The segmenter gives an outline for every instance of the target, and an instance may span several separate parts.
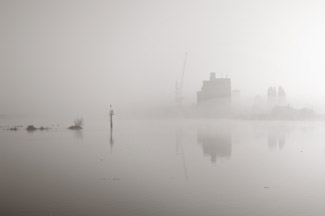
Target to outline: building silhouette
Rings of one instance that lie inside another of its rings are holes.
[[[283,106],[287,105],[286,102],[286,94],[282,86],[279,86],[277,91],[276,87],[269,87],[267,93],[268,104],[270,108],[273,108],[275,106]]]
[[[203,84],[201,90],[197,92],[197,103],[199,110],[203,115],[210,116],[216,116],[229,113],[231,108],[231,78],[216,78],[215,72],[210,74],[210,79],[206,81],[203,81]]]

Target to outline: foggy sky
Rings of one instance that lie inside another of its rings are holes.
[[[209,72],[228,74],[232,79],[232,87],[241,91],[241,95],[254,96],[258,94],[265,97],[268,85],[282,85],[286,91],[290,101],[303,105],[311,104],[316,108],[324,111],[325,88],[323,83],[325,79],[325,2],[313,0],[300,1],[294,0],[275,0],[271,1],[251,0],[220,1],[212,0],[169,0],[159,1],[155,0],[77,1],[31,1],[1,0],[0,5],[0,113],[57,112],[94,112],[106,110],[111,102],[116,107],[126,107],[174,104],[175,81],[180,78],[185,52],[188,51],[188,56],[184,82],[185,103],[196,103],[196,92],[201,88],[202,80],[209,79]]]

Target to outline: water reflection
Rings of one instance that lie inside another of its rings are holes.
[[[277,136],[273,134],[269,134],[268,139],[268,145],[270,150],[274,150],[278,148],[279,148],[281,151],[285,143],[285,137],[284,135],[278,136]]]
[[[186,164],[185,155],[183,145],[182,139],[183,137],[183,133],[181,128],[179,127],[177,128],[176,129],[176,153],[181,159],[183,168],[186,181],[188,181],[187,167]]]
[[[285,144],[286,140],[286,132],[284,129],[284,128],[279,127],[277,128],[273,128],[269,131],[268,136],[268,146],[271,151],[275,150],[277,149],[282,150]]]
[[[74,130],[74,135],[76,139],[83,139],[83,131],[81,130]]]
[[[222,128],[218,128],[210,129],[212,128],[204,129],[200,128],[198,131],[198,139],[197,137],[198,144],[202,146],[202,149],[205,156],[209,156],[212,163],[216,163],[217,159],[220,158],[230,158],[231,156],[232,146],[232,142],[230,129]]]
[[[111,154],[113,149],[114,144],[113,133],[113,129],[114,128],[110,127],[110,137],[109,139],[110,149]]]

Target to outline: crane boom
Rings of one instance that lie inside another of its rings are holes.
[[[187,53],[186,51],[185,56],[183,67],[181,79],[180,86],[181,94],[182,92],[182,90],[184,77],[186,66],[187,57]]]
[[[187,56],[187,52],[186,51],[185,56],[184,62],[181,74],[181,77],[179,82],[180,83],[176,82],[176,101],[179,105],[181,104],[183,99],[182,92],[183,84],[184,80],[184,76],[186,67]]]

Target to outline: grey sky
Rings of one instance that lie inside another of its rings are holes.
[[[304,103],[322,107],[325,91],[324,85],[325,73],[325,2],[312,0],[300,1],[271,1],[251,0],[245,1],[171,0],[157,1],[153,0],[123,1],[27,1],[1,0],[0,5],[0,98],[1,104],[0,113],[14,112],[19,113],[33,110],[63,111],[78,108],[82,111],[93,111],[108,108],[109,102],[122,107],[140,104],[167,104],[173,102],[175,81],[180,77],[185,51],[189,52],[184,84],[184,92],[187,102],[195,102],[196,91],[200,88],[203,79],[208,79],[210,71],[227,74],[232,78],[233,88],[241,90],[242,94],[253,96],[257,94],[265,95],[268,85],[282,85],[292,99]]]

